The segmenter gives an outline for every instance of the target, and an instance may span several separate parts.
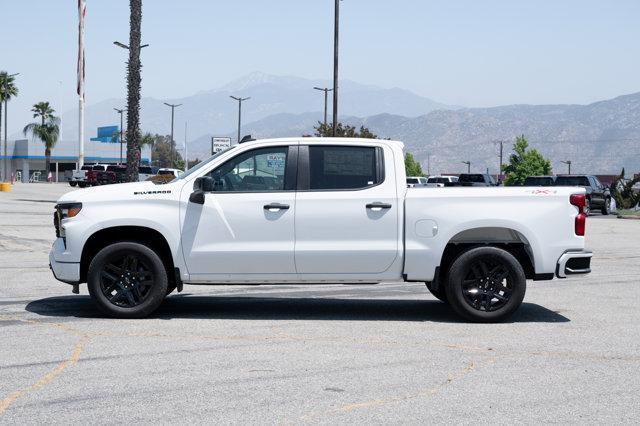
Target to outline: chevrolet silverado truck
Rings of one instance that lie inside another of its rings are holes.
[[[589,273],[592,252],[585,250],[585,189],[576,187],[530,188],[519,187],[467,188],[407,188],[402,143],[394,141],[338,138],[299,138],[252,141],[236,145],[212,156],[168,183],[140,182],[83,189],[67,193],[57,201],[54,218],[57,237],[50,252],[50,265],[56,279],[71,284],[76,294],[82,282],[100,310],[113,317],[138,318],[154,313],[168,294],[186,284],[373,284],[392,281],[425,282],[428,289],[467,321],[490,322],[504,320],[520,306],[525,295],[527,279],[542,280]]]

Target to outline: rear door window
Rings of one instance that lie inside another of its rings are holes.
[[[337,190],[360,189],[375,186],[383,181],[381,161],[382,151],[373,147],[356,146],[352,147],[344,146],[309,146],[309,167],[310,171],[309,182],[309,190]]]

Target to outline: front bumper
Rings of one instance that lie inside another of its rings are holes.
[[[556,276],[559,278],[565,278],[570,275],[586,274],[591,272],[590,263],[593,253],[590,251],[583,250],[579,251],[569,251],[564,253],[558,260],[556,268]]]
[[[80,280],[80,263],[72,262],[62,262],[55,260],[64,250],[64,246],[62,239],[58,238],[54,243],[49,254],[49,266],[57,280],[70,284],[78,284]]]

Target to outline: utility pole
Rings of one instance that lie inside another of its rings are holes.
[[[120,145],[120,164],[122,164],[123,158],[123,115],[124,109],[122,109],[114,108],[114,109],[120,116],[120,141],[119,139]]]
[[[467,173],[470,173],[470,168],[471,162],[469,161],[462,161],[462,163],[467,165]]]
[[[187,122],[185,122],[184,144],[185,155],[184,162],[185,160],[184,167],[184,168],[185,173],[188,169],[188,157],[187,138]]]
[[[427,175],[429,176],[431,175],[430,170],[430,160],[431,154],[427,154]]]
[[[171,146],[171,166],[173,169],[175,159],[174,156],[175,143],[174,138],[174,114],[175,108],[180,106],[183,104],[170,104],[165,102],[164,104],[170,107],[171,109],[171,138],[170,142]]]
[[[565,161],[561,161],[561,163],[569,165],[568,166],[568,174],[571,175],[571,166],[572,162],[571,160],[567,160]]]
[[[333,89],[327,88],[314,87],[315,90],[323,91],[324,93],[324,126],[326,131],[327,125],[327,109],[328,93],[329,91],[333,91]]]
[[[500,149],[500,155],[499,153],[500,162],[498,172],[498,180],[500,180],[501,173],[502,169],[503,161],[503,141],[499,141]]]
[[[335,0],[334,31],[334,63],[333,86],[333,97],[332,136],[336,137],[338,117],[338,70],[339,48],[339,4],[340,0]]]
[[[242,106],[242,102],[250,99],[250,97],[248,97],[244,98],[240,97],[231,96],[229,97],[237,101],[238,101],[238,122],[237,139],[237,143],[240,143],[241,137],[241,120]]]

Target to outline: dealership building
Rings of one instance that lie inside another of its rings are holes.
[[[9,173],[23,182],[36,181],[46,181],[49,172],[45,170],[44,144],[36,138],[8,141],[7,152]],[[97,136],[84,143],[84,164],[98,163],[107,164],[115,164],[126,161],[126,144],[121,144],[118,137],[113,135],[119,132],[118,126],[98,127]],[[78,154],[79,148],[77,140],[60,140],[51,151],[51,166],[50,171],[54,182],[64,180],[64,172],[76,169],[78,162]],[[141,163],[150,164],[151,151],[150,147],[143,147],[141,154]],[[0,167],[3,167],[4,161],[0,161]],[[0,159],[4,159],[3,155],[0,155]]]

